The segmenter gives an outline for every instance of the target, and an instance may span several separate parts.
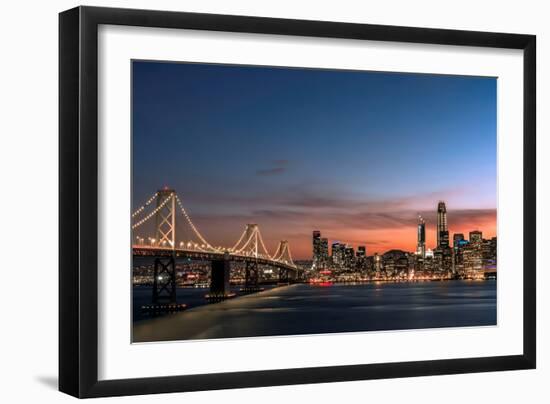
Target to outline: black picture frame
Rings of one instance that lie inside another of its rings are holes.
[[[494,371],[536,368],[536,203],[536,36],[527,35],[360,24],[177,12],[87,7],[78,7],[59,14],[59,242],[59,390],[80,398],[299,384]],[[523,50],[524,67],[523,114],[524,167],[523,212],[524,223],[523,236],[523,355],[472,358],[289,369],[98,381],[98,136],[98,28],[99,24],[170,28],[351,39],[518,49]]]

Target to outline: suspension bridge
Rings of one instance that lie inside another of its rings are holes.
[[[173,189],[163,188],[155,193],[141,206],[132,213],[133,256],[150,257],[154,259],[153,294],[152,302],[156,304],[163,302],[176,303],[176,258],[211,262],[211,270],[210,295],[216,300],[222,300],[229,295],[229,282],[232,261],[245,266],[245,291],[259,291],[260,271],[266,268],[278,269],[279,281],[285,283],[296,278],[298,268],[293,262],[288,241],[280,240],[274,254],[269,254],[257,223],[246,224],[243,232],[233,246],[214,246],[205,239],[194,224],[184,207],[180,198]],[[153,225],[152,236],[148,237],[137,235],[148,223]]]

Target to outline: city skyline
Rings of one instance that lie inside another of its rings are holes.
[[[490,239],[498,236],[496,234],[486,233],[481,228],[475,228],[465,231],[451,231],[447,225],[447,218],[444,219],[444,227],[447,234],[446,242],[439,244],[438,236],[440,233],[440,210],[441,204],[445,205],[445,201],[439,201],[437,207],[437,222],[433,227],[434,237],[434,244],[430,246],[426,241],[427,239],[426,220],[421,214],[417,215],[417,224],[415,236],[416,244],[415,249],[389,248],[383,251],[369,251],[367,242],[348,243],[344,240],[334,239],[320,229],[312,230],[313,239],[327,240],[329,248],[328,253],[329,257],[333,254],[332,247],[337,244],[348,247],[352,247],[356,253],[360,249],[367,247],[366,252],[367,257],[376,254],[381,255],[392,250],[401,250],[408,253],[415,253],[424,256],[426,252],[436,250],[438,246],[451,247],[453,246],[452,236],[463,236],[465,240],[470,241],[469,238],[472,234],[481,234],[484,239]],[[315,259],[315,241],[314,240],[312,255],[314,261]],[[448,212],[445,209],[445,214]]]
[[[177,190],[189,212],[208,240],[219,245],[233,245],[246,223],[257,223],[264,229],[263,236],[269,249],[273,250],[281,238],[289,241],[295,259],[311,259],[311,231],[318,229],[330,236],[331,243],[337,240],[354,246],[365,245],[369,254],[395,249],[416,251],[418,214],[426,221],[426,248],[435,247],[437,216],[433,201],[444,200],[448,203],[448,229],[451,234],[481,230],[485,237],[496,236],[496,80],[492,78],[236,66],[147,62],[133,62],[133,209],[160,187],[167,185]]]

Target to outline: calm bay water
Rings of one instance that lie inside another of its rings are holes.
[[[140,286],[133,288],[133,305],[132,309],[133,321],[137,322],[152,318],[148,313],[141,310],[141,306],[152,304],[152,287],[146,287]],[[187,305],[188,310],[194,308],[208,304],[205,297],[209,292],[209,288],[176,288],[177,303],[183,303]],[[230,291],[238,295],[241,294],[240,290],[243,286],[231,286]],[[268,290],[274,288],[274,285],[260,285],[264,290]],[[170,314],[162,314],[166,316]]]
[[[220,303],[200,306],[206,290],[194,289],[182,289],[178,291],[178,303],[186,303],[195,308],[158,318],[134,322],[134,342],[149,341],[263,336],[406,329],[495,325],[497,316],[496,303],[496,281],[445,281],[441,282],[358,284],[354,285],[338,284],[324,287],[300,284],[276,288],[259,293],[240,297]],[[150,289],[140,289],[139,293],[134,293],[134,304],[147,295],[146,305],[150,300]]]

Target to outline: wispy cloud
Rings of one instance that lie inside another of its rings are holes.
[[[287,168],[283,167],[276,167],[274,168],[264,169],[260,169],[256,171],[256,174],[260,176],[269,176],[281,174],[285,172]]]
[[[269,168],[258,169],[256,172],[256,175],[261,176],[270,176],[282,174],[286,171],[287,166],[289,162],[289,160],[283,159],[277,159],[272,161],[272,163],[273,167]]]

